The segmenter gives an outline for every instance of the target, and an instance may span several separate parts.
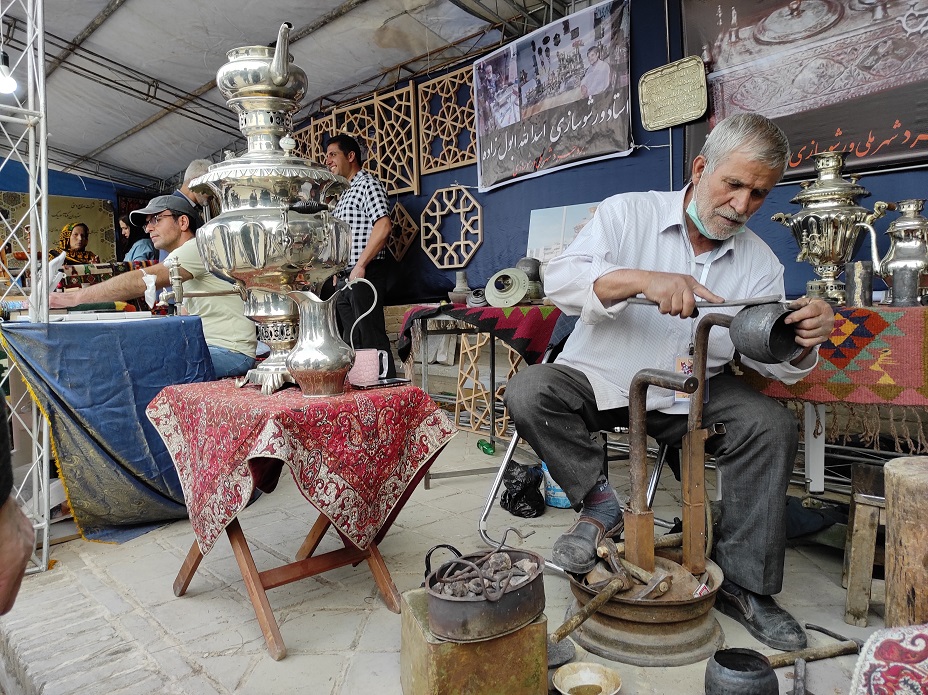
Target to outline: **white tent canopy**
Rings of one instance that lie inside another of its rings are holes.
[[[487,50],[568,13],[563,4],[519,5],[529,0],[338,0],[246,2],[239,0],[44,0],[49,167],[154,189],[178,175],[193,158],[209,158],[224,149],[243,149],[236,118],[215,86],[215,75],[230,49],[248,45],[266,45],[275,41],[281,22],[292,23],[290,52],[295,63],[306,71],[310,82],[303,108],[295,117],[296,122],[334,104],[347,102],[411,77],[438,70]],[[14,76],[25,71],[26,13],[23,0],[1,2],[3,49],[9,54]],[[0,96],[0,104],[21,105],[26,97],[20,93]],[[10,152],[11,142],[0,142],[0,159]]]

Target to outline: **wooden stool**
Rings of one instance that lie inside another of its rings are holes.
[[[882,464],[855,462],[852,467],[851,480],[851,498],[846,536],[842,585],[847,589],[845,623],[862,627],[866,626],[872,580],[872,569],[875,561],[878,529],[880,525],[885,525],[885,494],[884,471]],[[881,552],[880,565],[884,561]]]
[[[885,508],[885,498],[861,493],[854,493],[851,505],[851,515],[852,521],[848,528],[846,546],[847,574],[847,590],[844,621],[849,624],[865,628],[868,623],[868,615],[872,581],[872,572],[875,554],[878,528],[886,523]]]

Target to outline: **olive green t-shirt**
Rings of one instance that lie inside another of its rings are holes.
[[[185,296],[184,304],[189,314],[201,317],[206,344],[235,351],[254,357],[256,353],[257,342],[255,324],[244,315],[244,304],[238,293],[225,295],[203,297]],[[219,292],[234,289],[232,284],[213,275],[206,267],[200,255],[195,238],[189,240],[169,254],[168,258],[176,258],[180,266],[194,277],[183,283],[184,293],[207,292]]]

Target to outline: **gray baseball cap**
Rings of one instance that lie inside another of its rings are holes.
[[[145,208],[130,212],[130,222],[143,228],[147,217],[166,211],[170,211],[176,215],[185,214],[191,219],[191,228],[196,229],[200,223],[200,218],[198,213],[185,197],[171,194],[158,196],[150,200]]]

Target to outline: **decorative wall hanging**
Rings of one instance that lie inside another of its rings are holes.
[[[391,215],[391,220],[393,224],[393,231],[386,244],[387,248],[397,261],[402,260],[410,247],[419,234],[419,226],[402,204],[398,201],[394,206]]]
[[[483,242],[482,221],[482,208],[464,187],[453,186],[435,191],[422,213],[420,223],[422,232],[421,246],[436,267],[448,269],[465,267]],[[452,214],[457,214],[460,231],[459,239],[452,242],[446,241],[440,232],[444,218]]]
[[[385,185],[389,194],[409,193],[419,195],[418,158],[416,148],[416,137],[414,101],[415,93],[413,84],[403,89],[396,90],[386,95],[375,97],[376,132],[378,140],[379,162],[378,176]]]
[[[379,170],[379,157],[378,128],[374,100],[370,99],[343,109],[337,109],[333,111],[337,132],[347,134],[355,138],[360,144],[364,158],[363,166],[367,170],[376,174]]]
[[[296,153],[300,156],[319,164],[325,164],[325,140],[335,133],[335,116],[331,113],[313,120],[304,128],[293,134],[297,144]]]
[[[473,64],[476,117],[478,181],[482,192],[513,181],[604,158],[631,154],[629,91],[629,0],[608,0],[582,10],[535,31],[478,60]]]
[[[475,118],[472,86],[472,68],[469,66],[418,85],[420,172],[426,174],[468,165],[477,161],[474,137]]]
[[[928,44],[924,40],[928,9],[921,3],[874,0],[806,0],[800,3],[780,0],[731,0],[722,7],[700,0],[683,0],[685,52],[700,55],[708,67],[710,110],[708,122],[687,127],[687,158],[690,163],[699,150],[709,125],[733,113],[756,111],[775,120],[787,135],[793,153],[786,176],[805,177],[814,174],[812,154],[828,151],[847,151],[847,171],[928,160],[928,111],[922,107],[928,98]]]

